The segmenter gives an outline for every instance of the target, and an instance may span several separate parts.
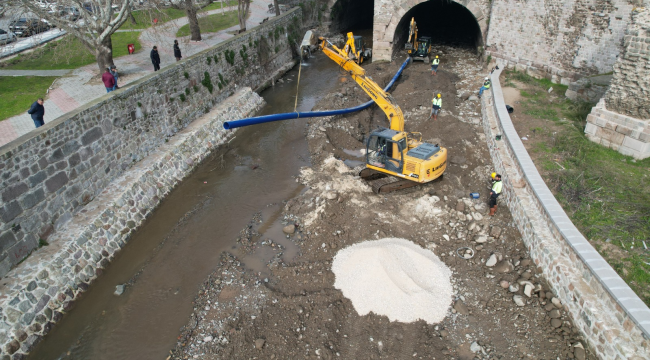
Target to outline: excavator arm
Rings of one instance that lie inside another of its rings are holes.
[[[404,116],[399,106],[389,93],[386,92],[366,74],[364,69],[352,60],[347,58],[347,54],[322,37],[318,39],[321,41],[320,47],[324,54],[340,65],[340,67],[347,71],[351,76],[382,110],[386,115],[390,122],[390,129],[401,132],[404,132]]]
[[[410,23],[409,30],[409,36],[406,45],[406,49],[408,50],[412,50],[417,48],[417,40],[418,36],[417,34],[418,32],[416,23],[413,17]]]

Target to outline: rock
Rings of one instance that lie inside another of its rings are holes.
[[[522,307],[526,305],[525,299],[520,295],[514,295],[513,298],[513,300],[517,306]]]
[[[553,87],[550,87],[548,90],[548,92],[549,94],[553,92]]]
[[[520,266],[525,267],[526,267],[530,265],[531,265],[532,261],[529,259],[525,259],[520,262]]]
[[[502,288],[505,289],[509,288],[510,284],[507,280],[501,280],[500,283],[499,283]]]
[[[487,242],[487,236],[485,235],[476,235],[474,239],[475,242],[478,243],[483,243]]]
[[[508,273],[514,270],[514,265],[508,260],[503,260],[498,263],[494,268],[495,271],[502,273]]]
[[[321,132],[326,132],[326,129],[324,127],[320,126],[319,129]]]
[[[291,224],[284,227],[283,228],[283,232],[286,234],[294,234],[296,229],[295,225],[293,224]]]
[[[443,330],[440,331],[440,336],[444,338],[448,337],[449,335],[448,331],[443,329]]]
[[[560,300],[558,298],[554,297],[551,300],[552,304],[557,308],[562,308],[562,304]]]
[[[467,307],[462,300],[457,300],[454,305],[454,309],[459,313],[463,315],[468,315],[469,313],[469,311]]]
[[[256,340],[255,341],[255,348],[258,349],[262,349],[265,343],[265,339],[258,339]]]
[[[470,351],[474,352],[472,353],[477,353],[481,351],[482,349],[482,348],[477,342],[473,342],[470,346]]]
[[[117,285],[115,290],[114,295],[115,295],[119,296],[123,294],[125,289],[125,285],[123,284],[119,285]]]
[[[334,200],[337,199],[338,195],[336,192],[327,192],[325,195],[326,198],[330,200]]]
[[[519,291],[519,285],[515,283],[511,284],[510,284],[508,288],[511,293],[514,293]]]
[[[471,221],[468,226],[468,230],[470,231],[474,231],[472,230],[476,229],[477,225],[475,221]]]
[[[488,260],[486,261],[485,266],[489,267],[493,267],[497,262],[497,258],[496,254],[492,254]]]
[[[553,304],[549,303],[544,306],[545,311],[547,311],[547,312],[552,310],[556,308],[555,307]]]
[[[467,100],[472,101],[478,101],[479,99],[476,95],[472,95],[470,96],[469,96]]]
[[[472,94],[468,92],[463,92],[465,93],[462,93],[460,97],[461,97],[462,100],[467,100]]]
[[[574,357],[578,360],[585,360],[586,356],[586,354],[583,346],[582,343],[579,342],[573,345]]]
[[[527,280],[531,278],[532,276],[531,272],[527,271],[521,274],[522,278],[526,279]]]
[[[464,202],[460,201],[458,201],[456,205],[456,211],[463,212],[464,212],[465,208],[465,206]]]
[[[446,234],[444,234],[443,237],[446,241],[449,241],[450,239],[450,237]]]
[[[475,212],[471,214],[474,219],[478,221],[482,220],[483,218],[484,217],[480,214]]]
[[[203,342],[205,343],[210,342],[214,339],[213,338],[212,336],[207,336],[203,338]]]
[[[562,321],[558,319],[552,319],[551,322],[551,326],[554,328],[558,328],[562,325]]]
[[[549,312],[549,317],[553,319],[559,319],[561,316],[561,314],[559,310],[558,309],[554,309]]]
[[[524,287],[524,294],[528,297],[530,298],[532,296],[532,292],[534,288],[532,285],[528,284],[527,283]]]
[[[493,226],[491,230],[490,231],[490,236],[495,237],[493,238],[497,239],[500,237],[502,230],[501,228],[497,226]]]

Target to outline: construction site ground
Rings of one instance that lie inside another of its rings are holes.
[[[292,258],[285,258],[278,239],[270,239],[259,226],[268,219],[255,216],[241,234],[238,248],[223,254],[212,275],[205,281],[195,301],[194,312],[183,329],[168,359],[586,359],[593,357],[530,258],[506,206],[500,203],[496,217],[487,216],[488,175],[493,171],[481,124],[480,102],[474,97],[487,72],[470,51],[451,47],[438,47],[435,52],[442,58],[438,76],[431,76],[428,64],[418,63],[409,65],[391,92],[405,114],[407,131],[421,132],[424,140],[447,148],[449,152],[448,166],[444,178],[428,184],[378,196],[356,175],[361,167],[364,137],[377,127],[389,125],[383,112],[375,106],[351,115],[312,119],[309,123],[306,135],[309,145],[312,167],[304,168],[297,180],[306,186],[301,193],[284,204],[282,215],[276,222],[300,251]],[[350,301],[333,286],[335,278],[331,270],[332,259],[339,249],[359,242],[390,237],[404,238],[432,251],[453,271],[452,280],[455,294],[445,319],[440,324],[390,322],[387,317],[374,314],[359,316]],[[319,103],[316,109],[340,109],[364,103],[370,98],[349,78]],[[263,272],[255,272],[243,266],[241,260],[250,250],[266,247],[275,254]],[[400,58],[392,63],[373,63],[364,67],[381,86],[386,85],[404,59]],[[443,110],[437,121],[429,120],[431,97],[437,93],[442,93]],[[458,257],[457,249],[469,247],[476,253],[469,259]],[[468,197],[473,191],[481,194],[475,201]],[[226,156],[236,156],[236,149]]]

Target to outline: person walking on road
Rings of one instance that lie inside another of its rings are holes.
[[[484,79],[484,83],[482,87],[480,88],[478,96],[480,98],[485,90],[488,90],[491,86],[491,82],[488,76]]]
[[[158,71],[160,68],[160,57],[157,48],[157,46],[153,46],[153,48],[150,53],[150,57],[153,65],[154,67],[154,71]]]
[[[501,175],[497,174],[494,177],[492,188],[490,192],[490,197],[489,201],[490,211],[489,216],[495,216],[497,209],[497,199],[500,195],[502,191]]]
[[[40,128],[39,127],[44,125],[44,114],[45,110],[43,105],[44,101],[42,98],[38,98],[31,106],[29,110],[27,111],[31,116],[34,122],[36,128]]]
[[[434,121],[437,120],[437,116],[441,108],[442,101],[441,100],[441,95],[440,93],[432,99],[432,108],[429,120],[433,117]]]
[[[435,76],[437,76],[437,71],[439,64],[440,61],[438,56],[436,55],[432,62],[431,67],[431,74]]]
[[[118,82],[119,75],[117,71],[117,69],[115,65],[112,65],[110,68],[110,73],[113,75],[115,83],[113,90],[119,89]]]
[[[180,47],[179,49],[178,41],[176,40],[174,40],[173,51],[174,51],[174,55],[176,59],[176,61],[180,61],[182,57]]]
[[[106,70],[104,74],[103,72],[102,79],[102,80],[106,88],[107,93],[108,93],[114,90],[116,84],[115,79],[112,73],[111,72],[110,68],[106,68]]]

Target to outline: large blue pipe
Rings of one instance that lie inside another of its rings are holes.
[[[268,115],[225,122],[223,125],[225,129],[230,129],[269,122],[300,118],[320,117],[344,114],[355,112],[366,109],[372,105],[375,101],[371,100],[363,104],[349,108],[337,110],[314,111],[306,112],[295,112],[279,114]],[[388,92],[401,74],[403,70],[410,61],[410,56],[404,62],[398,71],[389,83],[384,90]]]

